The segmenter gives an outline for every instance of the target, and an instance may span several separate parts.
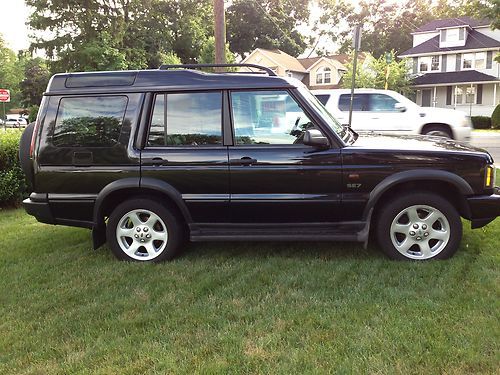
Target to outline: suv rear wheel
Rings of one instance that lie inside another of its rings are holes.
[[[451,133],[448,127],[443,125],[429,125],[431,126],[427,126],[423,132],[424,135],[436,136],[449,138],[453,138]]]
[[[379,245],[390,258],[400,260],[415,259],[413,260],[445,259],[449,258],[457,251],[462,235],[462,224],[458,212],[447,200],[434,193],[420,192],[400,196],[386,205],[380,214],[376,229]]]
[[[136,199],[123,202],[117,206],[110,216],[107,225],[107,241],[112,251],[117,258],[122,260],[152,262],[158,262],[171,259],[175,256],[180,246],[183,237],[182,228],[177,217],[162,205],[148,199]]]

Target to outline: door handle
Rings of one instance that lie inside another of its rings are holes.
[[[257,160],[253,158],[249,157],[243,157],[239,159],[230,159],[229,161],[230,165],[251,165],[257,163]]]
[[[152,163],[150,163],[154,166],[160,166],[164,164],[162,163],[168,162],[168,161],[160,157],[154,157],[156,158],[152,158]]]

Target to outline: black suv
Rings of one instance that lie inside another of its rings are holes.
[[[36,123],[29,127],[22,139],[21,163],[35,191],[24,202],[24,208],[41,222],[91,228],[95,249],[107,241],[114,254],[124,260],[159,261],[173,258],[184,241],[235,240],[335,240],[367,242],[371,233],[376,236],[381,247],[392,259],[447,259],[457,251],[462,235],[461,217],[470,220],[473,228],[483,227],[500,214],[500,194],[494,183],[493,158],[483,150],[443,138],[419,136],[405,137],[358,134],[339,124],[301,83],[293,79],[278,77],[267,68],[259,67],[265,74],[227,72],[209,73],[194,69],[200,66],[163,66],[157,70],[57,74],[52,78],[44,95]]]

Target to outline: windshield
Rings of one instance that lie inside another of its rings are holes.
[[[340,138],[344,140],[348,137],[347,130],[336,120],[324,106],[307,88],[303,87],[298,87],[299,92],[303,95],[308,102],[313,106],[316,111],[324,120],[329,126]]]

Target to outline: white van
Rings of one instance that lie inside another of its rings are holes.
[[[355,89],[353,103],[352,128],[356,131],[371,131],[380,133],[408,135],[415,134],[423,134],[447,137],[461,141],[469,141],[471,133],[471,119],[461,111],[431,107],[421,107],[399,93],[390,90],[368,89]],[[333,90],[312,90],[314,94],[337,119],[341,124],[349,124],[350,89],[335,89]]]

